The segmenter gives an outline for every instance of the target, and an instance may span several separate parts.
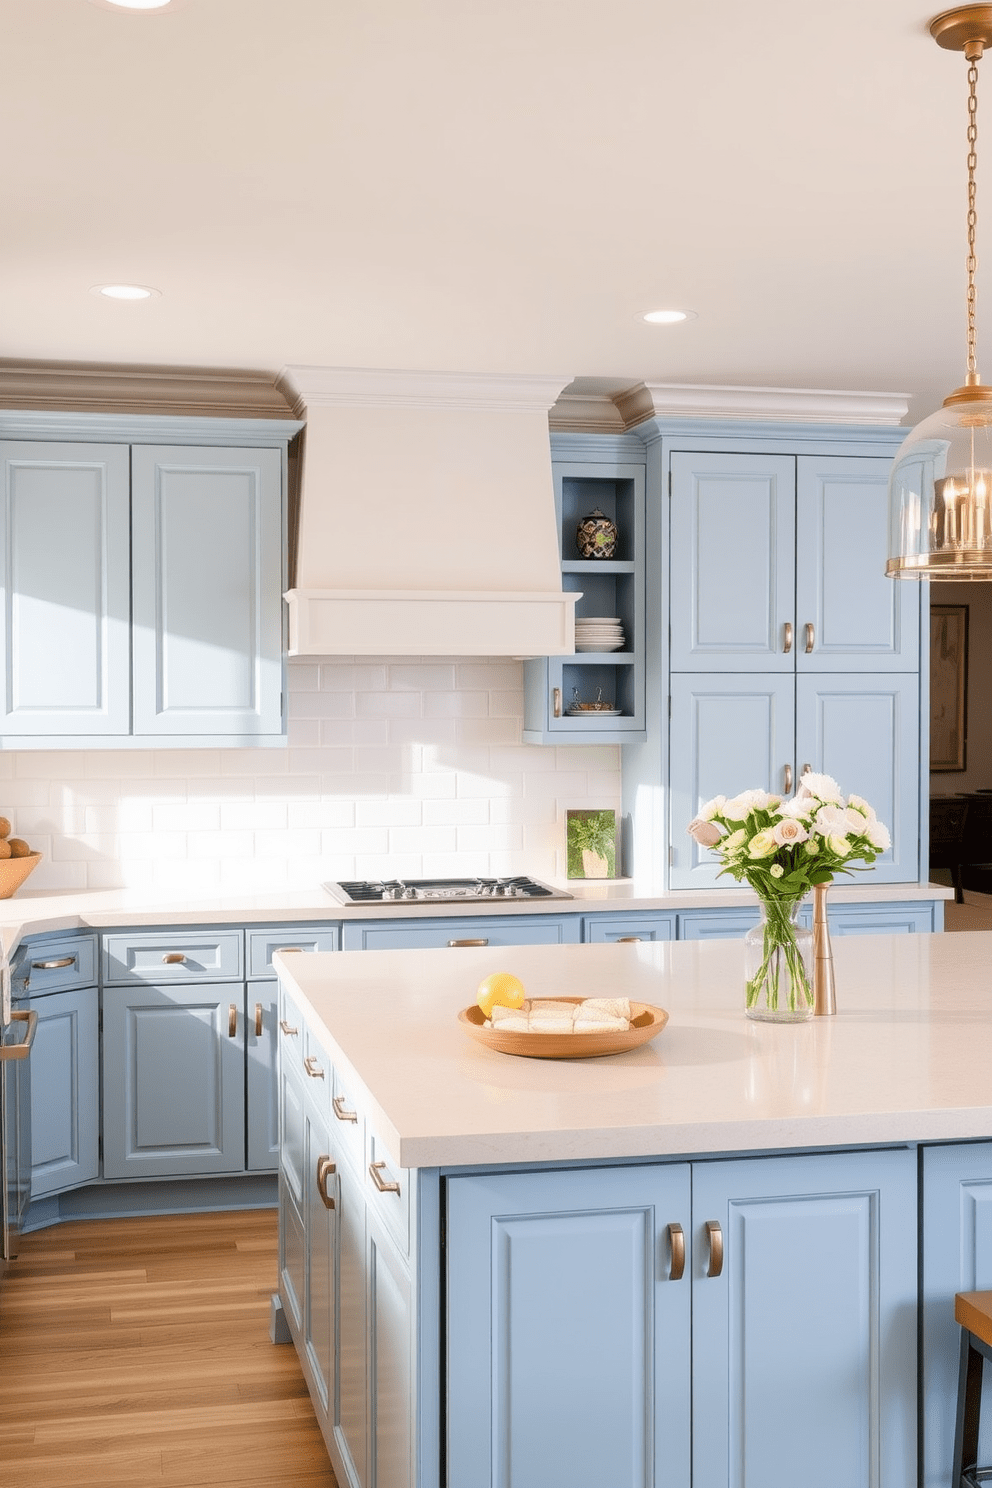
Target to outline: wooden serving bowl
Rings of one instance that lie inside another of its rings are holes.
[[[16,858],[0,859],[0,899],[10,898],[29,876],[44,856],[39,852]]]
[[[534,1058],[573,1059],[596,1057],[620,1053],[648,1042],[661,1032],[667,1023],[669,1015],[665,1010],[650,1004],[631,1001],[631,1026],[629,1030],[563,1034],[503,1032],[496,1027],[485,1027],[485,1016],[477,1003],[459,1012],[459,1021],[470,1036],[486,1046],[500,1053]],[[552,999],[530,998],[532,1006],[545,1001],[580,1003],[586,999],[575,997],[559,997]]]

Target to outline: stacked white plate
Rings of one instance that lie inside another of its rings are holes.
[[[575,648],[577,652],[607,652],[621,649],[626,644],[621,620],[616,617],[582,617],[575,620]]]

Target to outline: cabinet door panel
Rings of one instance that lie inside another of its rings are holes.
[[[303,1329],[305,1354],[316,1393],[314,1405],[322,1427],[328,1423],[334,1394],[336,1353],[334,1210],[326,1207],[320,1193],[317,1181],[318,1163],[330,1156],[329,1135],[323,1120],[307,1109],[306,1126],[305,1228],[307,1239],[307,1273]],[[326,1189],[333,1203],[336,1199],[336,1177],[329,1173],[325,1179]]]
[[[32,1199],[95,1179],[99,1172],[99,1075],[98,993],[95,987],[82,990],[66,991],[32,999],[31,1005],[40,1019],[31,1056],[31,1095]]]
[[[954,1294],[959,1291],[992,1289],[992,1142],[926,1147],[923,1152],[922,1306],[923,1436],[923,1488],[952,1488],[952,1462],[961,1329],[954,1320]],[[992,1462],[992,1370],[985,1370],[978,1463]]]
[[[581,923],[578,915],[560,917],[548,915],[526,919],[504,919],[486,918],[478,920],[458,919],[392,923],[351,921],[343,924],[343,945],[345,950],[366,949],[444,948],[453,940],[480,940],[491,946],[506,945],[579,943]]]
[[[121,988],[104,988],[104,1176],[120,1177],[230,1172],[245,1168],[244,1107],[244,995],[241,987],[221,984],[212,986]],[[231,1002],[235,1005],[235,1034],[229,1036]]]
[[[134,592],[134,734],[280,734],[282,727],[281,454],[271,449],[193,449],[135,446],[132,456],[132,489]]]
[[[720,865],[715,855],[687,836],[685,831],[703,803],[720,793],[729,796],[749,788],[783,791],[785,767],[793,768],[795,678],[790,676],[708,674],[699,676],[672,675],[671,683],[670,764],[671,770],[670,813],[670,886],[677,889],[715,885]]]
[[[798,464],[797,527],[797,625],[796,666],[799,671],[916,671],[919,662],[920,590],[917,584],[894,582],[883,573],[888,540],[888,458],[830,457],[799,457]],[[813,649],[806,651],[806,625],[813,625]]]
[[[794,655],[784,651],[784,625],[794,620],[795,586],[795,458],[790,456],[674,452],[671,461],[671,671],[689,671],[742,669],[793,672]]]
[[[368,1480],[379,1488],[410,1488],[414,1480],[413,1436],[414,1410],[411,1323],[412,1319],[411,1281],[390,1242],[378,1233],[374,1223],[367,1224],[367,1247],[370,1435],[371,1462]]]
[[[4,519],[0,526],[0,577],[4,593],[0,624],[5,678],[0,733],[7,735],[127,735],[130,724],[130,673],[129,467],[127,446],[20,442],[0,445],[4,468]]]
[[[448,1403],[448,1481],[462,1488],[487,1488],[495,1482],[534,1488],[566,1483],[572,1488],[644,1488],[645,1484],[686,1484],[689,1480],[688,1266],[682,1281],[670,1282],[666,1225],[679,1222],[688,1237],[689,1171],[685,1165],[452,1178],[448,1183],[447,1311]]]
[[[278,998],[277,983],[256,982],[249,984],[246,1033],[247,1059],[247,1168],[252,1171],[274,1170],[278,1166],[279,1152],[278,1082],[276,1076],[278,1052]]]
[[[368,1389],[367,1371],[368,1349],[366,1317],[365,1207],[360,1181],[345,1164],[338,1163],[337,1178],[338,1366],[333,1419],[334,1440],[355,1482],[368,1485],[367,1463]]]
[[[814,676],[797,678],[796,756],[800,771],[806,763],[836,779],[846,794],[856,793],[868,801],[891,832],[892,844],[866,876],[880,882],[917,881],[919,868],[919,678],[910,674],[878,674],[846,677]]]
[[[731,1488],[793,1488],[804,1464],[816,1464],[809,1481],[853,1488],[902,1488],[916,1481],[916,1246],[915,1153],[891,1151],[693,1165],[694,1280],[693,1285],[693,1481],[726,1484]],[[722,1273],[709,1277],[703,1225],[711,1219],[720,1222],[726,1244]]]

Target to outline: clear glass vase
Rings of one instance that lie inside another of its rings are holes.
[[[746,1015],[753,1019],[778,1022],[800,1022],[811,1018],[814,1013],[813,969],[814,961],[814,932],[798,924],[797,919],[801,899],[764,899],[759,896],[762,920],[745,934]]]

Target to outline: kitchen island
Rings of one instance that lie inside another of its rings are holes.
[[[921,1479],[931,1488],[948,1483],[956,1353],[952,1292],[992,1283],[986,1214],[992,1213],[992,936],[861,937],[835,943],[838,1016],[792,1027],[745,1020],[739,944],[604,945],[277,957],[283,1027],[280,1309],[298,1346],[337,1475],[346,1484],[562,1487],[818,1483],[906,1488],[917,1481],[917,1420],[923,1418]],[[517,972],[533,996],[619,994],[665,1007],[671,1021],[652,1044],[605,1060],[552,1062],[500,1056],[469,1040],[456,1020],[482,976],[496,968]]]

